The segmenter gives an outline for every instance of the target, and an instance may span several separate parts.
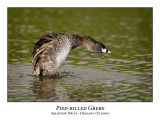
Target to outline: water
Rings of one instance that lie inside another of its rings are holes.
[[[8,101],[11,102],[68,102],[149,102],[153,101],[152,62],[152,8],[8,8]],[[74,34],[83,34],[91,36],[92,38],[105,44],[112,53],[110,54],[92,54],[83,47],[79,47],[71,51],[55,77],[36,77],[31,75],[33,70],[32,63],[31,65],[33,48],[37,37],[47,31],[58,32],[62,32]]]

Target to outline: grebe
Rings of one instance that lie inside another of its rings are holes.
[[[39,41],[37,41],[34,47],[33,53],[33,57],[32,64],[34,68],[33,75],[39,76],[40,75],[44,75],[42,76],[49,75],[47,76],[55,75],[58,69],[62,63],[66,58],[70,51],[70,50],[75,48],[78,46],[85,46],[90,52],[95,53],[110,53],[110,51],[101,43],[95,40],[88,36],[82,35],[75,35],[63,33],[54,33],[50,32],[40,36]]]

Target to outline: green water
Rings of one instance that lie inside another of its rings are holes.
[[[149,102],[153,101],[153,97],[152,66],[153,66],[152,59],[152,15],[152,8],[8,8],[8,102],[30,102],[43,101],[47,102],[51,101],[74,102]],[[79,47],[71,51],[65,62],[62,65],[56,77],[35,77],[31,75],[33,70],[32,63],[31,65],[33,48],[37,37],[49,31],[56,32],[61,32],[75,34],[81,34],[88,35],[96,40],[105,44],[108,49],[113,53],[109,54],[92,54],[83,47]]]

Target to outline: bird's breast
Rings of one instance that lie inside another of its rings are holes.
[[[68,55],[71,49],[71,44],[69,42],[61,46],[61,48],[57,51],[56,58],[56,63],[58,67],[59,67],[66,58]]]

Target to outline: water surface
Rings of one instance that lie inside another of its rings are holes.
[[[35,102],[39,101],[50,102],[59,102],[57,101],[66,102],[149,102],[153,101],[152,64],[152,8],[8,8],[8,102]],[[49,31],[76,34],[83,34],[88,35],[96,40],[101,42],[106,45],[108,49],[113,53],[109,54],[92,54],[83,47],[79,47],[71,51],[65,62],[63,64],[55,77],[36,77],[31,75],[33,70],[32,63],[31,65],[33,47],[37,37],[42,34]]]

